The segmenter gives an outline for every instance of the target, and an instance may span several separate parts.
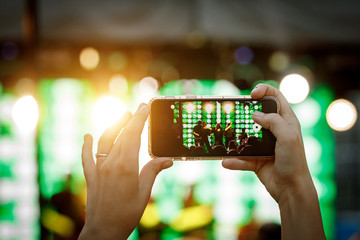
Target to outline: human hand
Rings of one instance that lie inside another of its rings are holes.
[[[236,159],[225,159],[222,163],[224,167],[229,169],[246,170],[254,171],[260,180],[274,199],[280,204],[286,201],[288,195],[303,190],[309,191],[309,189],[314,190],[313,184],[311,179],[306,160],[300,125],[295,115],[287,101],[280,91],[273,87],[263,84],[258,84],[251,93],[252,98],[257,99],[268,96],[272,96],[276,98],[280,106],[279,113],[271,113],[265,114],[261,112],[254,112],[253,117],[254,121],[271,131],[277,139],[275,149],[275,159],[266,160],[262,158]]]
[[[280,105],[279,113],[270,113],[266,114],[259,112],[254,112],[253,117],[254,121],[271,131],[277,139],[275,147],[275,159],[252,158],[244,159],[225,159],[222,163],[225,168],[233,169],[254,171],[260,180],[274,199],[278,202],[280,210],[282,229],[282,239],[300,240],[307,239],[326,239],[323,228],[319,204],[317,194],[309,172],[306,160],[300,125],[296,117],[289,104],[280,91],[273,87],[264,84],[260,84],[255,87],[251,94],[252,98],[257,99],[267,96],[271,96],[275,97]]]
[[[105,131],[98,142],[98,153],[105,154],[109,154],[105,157],[98,157],[95,164],[92,151],[92,145],[93,141],[91,135],[85,135],[82,153],[82,163],[87,185],[87,194],[86,221],[83,229],[78,239],[126,239],[138,224],[148,202],[153,184],[157,175],[160,171],[173,165],[172,159],[164,158],[153,159],[144,166],[139,175],[139,166],[138,157],[140,146],[140,136],[149,113],[149,108],[146,104],[142,104],[133,116],[128,112],[124,115],[120,121]]]

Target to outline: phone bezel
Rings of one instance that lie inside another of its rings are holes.
[[[151,108],[153,103],[158,100],[170,100],[177,101],[175,100],[186,101],[200,101],[198,100],[204,101],[208,100],[211,101],[215,101],[217,100],[222,101],[238,99],[243,101],[246,100],[253,100],[257,101],[262,100],[274,100],[276,103],[276,112],[279,113],[280,107],[278,100],[274,97],[270,96],[259,99],[255,99],[251,98],[252,97],[248,95],[238,96],[200,96],[189,95],[185,96],[160,96],[152,98],[149,102],[150,112],[148,126],[148,154],[153,158],[165,157],[163,156],[157,156],[153,154],[152,147],[152,138],[151,125],[152,127],[151,118]],[[273,159],[275,155],[269,155],[271,156],[265,155],[267,156],[195,156],[185,156],[179,157],[175,156],[166,156],[174,161],[184,161],[205,160],[221,160],[230,158],[243,159]]]

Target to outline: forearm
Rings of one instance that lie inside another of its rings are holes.
[[[318,199],[316,191],[312,181],[310,180],[302,184],[301,190],[294,191],[288,190],[279,202],[280,211],[282,226],[282,239],[285,240],[289,239],[293,240],[300,239],[298,240],[310,239],[314,239],[319,240],[326,239],[324,232]]]

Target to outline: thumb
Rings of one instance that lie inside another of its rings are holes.
[[[142,169],[139,176],[139,188],[141,195],[142,193],[142,198],[145,198],[147,203],[150,196],[151,190],[156,177],[160,171],[161,172],[163,169],[167,169],[173,165],[173,161],[169,158],[157,158],[148,162]]]
[[[254,112],[252,116],[254,121],[262,126],[266,129],[269,129],[277,139],[285,139],[288,134],[287,129],[289,129],[290,128],[286,127],[288,124],[279,114],[275,113],[270,113],[266,114],[262,112]]]

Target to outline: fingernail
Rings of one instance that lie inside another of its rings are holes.
[[[149,110],[149,108],[147,104],[143,103],[141,103],[138,108],[138,111],[142,110],[146,110],[144,109]]]
[[[256,86],[255,87],[252,91],[252,92],[256,92],[258,88],[258,85]]]
[[[257,118],[261,118],[265,116],[265,113],[261,112],[254,112],[253,115],[253,117]]]
[[[162,168],[165,169],[171,167],[173,165],[173,161],[172,160],[168,160],[166,161],[162,164]]]

